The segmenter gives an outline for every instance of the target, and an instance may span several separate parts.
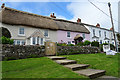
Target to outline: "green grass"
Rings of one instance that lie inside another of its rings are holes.
[[[119,77],[118,74],[118,55],[120,54],[118,54],[114,56],[103,54],[99,54],[101,53],[97,54],[86,54],[72,55],[65,55],[63,56],[69,58],[67,59],[76,60],[78,63],[83,64],[90,64],[90,68],[95,69],[106,70],[106,72],[107,70],[106,75],[112,76]]]
[[[63,67],[64,66],[60,65],[45,57],[40,57],[42,58],[35,58],[23,59],[19,60],[7,61],[2,61],[2,65],[3,69],[2,67],[3,75],[2,73],[3,78],[87,78],[85,77],[80,75],[76,73],[75,73],[68,69]]]

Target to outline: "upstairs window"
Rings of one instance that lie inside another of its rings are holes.
[[[104,32],[105,38],[106,36],[106,32]]]
[[[70,35],[70,31],[67,32],[67,37],[71,38],[69,37],[72,37]]]
[[[83,35],[83,39],[85,39],[85,34],[83,32],[82,37]]]
[[[47,37],[48,37],[48,30],[44,30],[44,36]]]
[[[93,29],[93,36],[95,36],[95,29]]]
[[[99,37],[101,37],[101,31],[99,31]]]
[[[20,35],[24,35],[24,28],[19,28],[19,33]]]

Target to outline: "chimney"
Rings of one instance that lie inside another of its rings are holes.
[[[109,29],[112,31],[113,29],[113,27]]]
[[[96,27],[100,27],[100,25],[101,24],[97,23]]]
[[[51,13],[50,17],[55,18],[57,17],[53,15],[55,14],[54,13]]]
[[[77,21],[79,24],[81,21],[81,19],[79,17]]]
[[[2,8],[4,8],[5,7],[5,3],[3,3],[1,7]]]

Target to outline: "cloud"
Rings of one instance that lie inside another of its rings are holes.
[[[95,25],[98,23],[102,24],[101,25],[101,27],[105,28],[110,29],[111,27],[110,17],[109,17],[104,14],[94,6],[88,2],[81,2],[75,3],[77,2],[74,2],[70,3],[67,7],[67,8],[71,13],[71,14],[75,16],[71,19],[71,21],[75,21],[75,23],[78,17],[81,18],[82,22]],[[109,15],[109,10],[107,2],[103,3],[99,3],[94,1],[95,6],[96,5],[106,13]],[[119,3],[116,2],[111,2],[112,6],[112,10],[113,16],[114,19],[118,20],[117,17],[118,17],[117,13],[118,13],[117,9],[118,10],[117,4]],[[118,24],[118,23],[114,21],[115,25],[115,30],[119,31],[118,30],[118,26],[117,28]]]

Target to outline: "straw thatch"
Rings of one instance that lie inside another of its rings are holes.
[[[71,31],[76,32],[86,33],[90,33],[86,27],[82,24],[75,22],[64,20],[52,18],[44,16],[39,15],[26,12],[17,10],[15,9],[13,9],[6,7],[5,8],[4,7],[0,13],[1,15],[2,13],[2,21],[0,18],[0,22],[1,21],[4,23],[15,25],[23,25],[35,27],[48,29],[59,30]]]
[[[53,22],[55,21],[49,18],[34,14],[21,11],[20,11],[6,7],[2,9],[2,22],[9,24],[22,25],[32,26],[37,27],[51,29],[57,30],[58,28],[55,22]]]
[[[75,40],[79,38],[80,37],[81,37],[79,34],[75,36],[74,39]]]
[[[56,22],[60,30],[65,30],[77,32],[86,33],[90,33],[88,29],[83,25],[78,23],[69,21],[56,19]]]

